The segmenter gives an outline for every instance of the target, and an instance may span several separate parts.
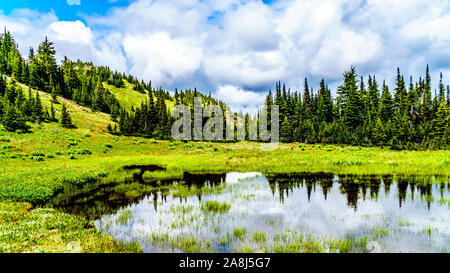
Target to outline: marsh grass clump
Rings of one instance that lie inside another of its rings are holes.
[[[385,227],[376,227],[372,229],[373,238],[374,240],[378,240],[384,237],[388,236],[389,232],[389,230]]]
[[[228,212],[231,206],[230,205],[230,204],[224,202],[222,203],[218,201],[208,201],[204,203],[203,203],[201,207],[202,211],[206,213],[211,213],[211,212],[215,214],[218,213],[222,214]]]
[[[428,226],[422,230],[422,233],[427,235],[428,237],[432,237],[430,236],[434,233],[437,233],[438,232],[438,228],[434,227],[433,227],[430,225]]]
[[[128,225],[133,217],[133,211],[130,209],[126,209],[122,211],[121,211],[117,219],[117,223],[119,223],[123,225]]]
[[[266,242],[267,238],[266,239],[266,234],[264,232],[260,231],[255,231],[252,235],[252,240],[258,243],[261,243]]]
[[[240,228],[236,227],[235,229],[234,227],[233,233],[234,237],[239,240],[241,240],[241,241],[245,239],[246,229],[244,228]]]

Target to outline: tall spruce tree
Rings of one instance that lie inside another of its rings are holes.
[[[71,117],[68,111],[65,103],[62,103],[61,115],[60,122],[62,126],[62,127],[67,128],[72,128],[75,126],[73,126]]]
[[[385,81],[383,81],[383,89],[380,106],[380,118],[383,123],[386,123],[387,121],[392,119],[393,115],[393,104],[392,97],[389,91],[389,87],[385,84]]]

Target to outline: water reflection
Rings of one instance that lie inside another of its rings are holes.
[[[122,170],[127,174],[122,181],[106,181],[78,189],[71,188],[64,191],[51,200],[50,206],[76,214],[80,214],[92,219],[97,219],[106,214],[111,214],[128,205],[140,202],[144,198],[152,199],[154,211],[158,211],[158,206],[165,203],[174,186],[181,185],[194,192],[198,200],[202,202],[203,187],[213,188],[224,187],[227,182],[227,173],[196,173],[184,172],[181,178],[159,179],[144,175],[148,172],[165,171],[164,167],[153,165],[133,165],[123,167]],[[445,179],[440,183],[432,183],[433,177],[398,176],[394,178],[393,176],[349,175],[337,175],[326,173],[291,173],[287,174],[263,174],[273,196],[277,198],[282,205],[297,190],[305,190],[308,203],[313,193],[320,192],[326,201],[334,186],[338,188],[341,195],[345,196],[347,205],[356,211],[360,202],[367,200],[379,201],[380,192],[389,197],[392,187],[394,187],[399,209],[409,199],[420,198],[425,201],[429,210],[434,199],[442,198],[449,189],[448,183]],[[187,197],[178,197],[180,203],[187,202]],[[433,188],[437,189],[439,196],[433,193]]]
[[[317,173],[313,174],[307,173],[300,173],[294,174],[267,174],[265,175],[269,183],[269,186],[273,194],[278,193],[280,201],[283,203],[296,188],[306,188],[308,202],[311,198],[311,193],[319,188],[323,194],[325,201],[334,184],[338,186],[341,193],[347,197],[347,205],[357,210],[359,200],[378,200],[379,195],[382,188],[384,189],[384,194],[389,195],[394,180],[394,176],[348,175],[336,175],[324,173]],[[429,210],[432,202],[432,189],[433,185],[439,189],[440,197],[444,197],[444,192],[449,189],[448,182],[442,182],[436,185],[432,183],[432,177],[428,178],[426,182],[423,177],[420,179],[414,176],[400,176],[396,178],[396,183],[398,195],[398,202],[400,209],[407,198],[409,189],[411,198],[414,199],[417,191],[420,197],[426,200]]]
[[[108,180],[81,188],[67,188],[52,199],[47,205],[70,213],[82,215],[90,219],[99,219],[102,215],[113,213],[130,204],[136,203],[146,197],[152,198],[155,211],[158,211],[158,204],[166,202],[171,190],[173,186],[182,184],[189,189],[194,188],[200,189],[203,187],[217,187],[225,183],[226,173],[209,174],[184,172],[181,178],[160,179],[144,176],[147,172],[166,171],[164,167],[153,165],[132,165],[121,168],[128,174],[122,181],[112,181]],[[199,200],[201,200],[201,191],[195,191]],[[180,197],[180,202],[186,200]]]
[[[153,181],[145,175],[140,175],[145,183],[136,181],[127,185],[139,184],[141,188],[132,187],[135,199],[129,199],[129,204],[112,212],[97,211],[105,213],[95,223],[97,228],[119,240],[139,242],[146,252],[157,252],[190,251],[201,249],[205,251],[229,252],[247,247],[255,251],[262,250],[272,252],[279,238],[291,238],[292,231],[328,238],[364,238],[381,243],[382,251],[393,252],[439,252],[448,251],[450,244],[449,184],[447,178],[408,176],[337,175],[325,173],[258,174],[254,173],[201,174],[184,172],[178,179]],[[209,201],[229,204],[229,211],[217,215],[205,213],[202,206]],[[128,183],[121,181],[118,186],[109,189],[111,195],[116,191],[129,193],[131,189],[121,188]],[[266,239],[262,245],[255,241],[255,233],[264,235]],[[235,238],[239,228],[244,228],[245,232],[240,240]],[[141,170],[132,170],[124,181],[133,181],[133,174]],[[184,195],[176,194],[182,188]],[[152,189],[148,191],[144,190],[148,186]]]

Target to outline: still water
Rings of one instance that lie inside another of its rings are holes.
[[[100,189],[90,189],[97,193],[97,200],[89,200],[76,194],[57,203],[62,207],[70,207],[72,211],[90,211],[94,216],[96,228],[122,242],[138,242],[145,252],[240,252],[244,251],[259,252],[300,252],[304,251],[321,252],[337,252],[343,250],[342,245],[349,245],[344,250],[358,252],[448,252],[450,248],[450,203],[449,184],[447,179],[410,177],[347,176],[328,174],[264,174],[260,173],[184,174],[182,179],[153,181],[142,178],[144,173],[155,169],[141,169],[127,182],[153,186],[148,190],[144,190],[132,198],[126,198],[111,186]],[[222,211],[209,211],[204,207],[212,201],[226,208]],[[103,206],[95,206],[92,202],[101,202]],[[180,195],[180,189],[188,193]]]

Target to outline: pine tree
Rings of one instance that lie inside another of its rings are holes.
[[[333,104],[330,91],[326,85],[324,79],[322,79],[320,83],[320,87],[318,95],[319,100],[318,103],[318,116],[319,116],[323,117],[318,119],[321,121],[324,121],[328,123],[333,121]]]
[[[393,103],[391,95],[389,91],[389,87],[386,85],[384,81],[383,82],[383,89],[380,106],[380,117],[382,122],[385,123],[393,117]]]
[[[2,116],[2,123],[6,131],[15,132],[19,130],[23,131],[25,132],[29,130],[29,126],[27,126],[25,121],[23,117],[17,110],[13,105],[9,104],[8,106],[7,104],[4,110],[4,114]]]
[[[384,131],[384,127],[382,123],[381,118],[378,117],[376,120],[374,129],[373,130],[372,138],[372,142],[377,145],[383,144],[384,143],[386,139],[386,135]]]
[[[42,104],[40,98],[39,92],[36,92],[36,96],[34,100],[33,111],[33,120],[38,121],[36,122],[40,123],[44,121],[44,113]]]
[[[50,42],[46,36],[45,40],[39,45],[37,57],[38,69],[38,75],[43,77],[44,85],[39,87],[44,91],[51,92],[53,86],[51,84],[51,79],[55,78],[57,72],[57,68],[55,56],[56,52],[54,48],[53,42]]]
[[[380,96],[378,88],[378,84],[376,80],[376,78],[374,75],[373,79],[373,81],[369,75],[369,83],[370,81],[368,95],[370,104],[370,108],[371,116],[374,117],[377,115],[379,110],[380,104],[379,99],[380,101]]]
[[[445,88],[444,86],[442,76],[443,78],[442,71],[440,74],[439,92],[439,102],[443,100],[445,101]]]
[[[344,85],[342,85],[337,89],[341,91],[340,92],[341,96],[346,96],[344,100],[345,102],[342,109],[343,115],[343,119],[347,127],[356,128],[362,124],[363,121],[362,112],[363,114],[361,102],[362,101],[361,94],[358,90],[357,83],[355,68],[351,66],[351,70],[344,74]]]
[[[6,81],[3,75],[0,75],[0,97],[4,95],[6,91],[7,86]]]
[[[56,117],[54,106],[53,102],[52,101],[50,111],[50,115],[51,121],[58,122],[57,118]]]
[[[280,131],[281,141],[284,142],[291,142],[293,139],[293,130],[292,125],[289,121],[287,117],[285,117],[283,122],[281,125]]]
[[[441,102],[437,111],[435,119],[433,121],[433,136],[439,138],[443,136],[449,125],[449,121],[450,113],[449,109],[447,108],[445,100],[441,100]]]
[[[313,116],[312,115],[311,98],[307,78],[305,78],[304,86],[303,99],[303,111],[302,117],[305,119],[309,119]]]
[[[52,91],[51,93],[52,99],[52,103],[56,103],[58,102],[57,98],[57,94],[58,95],[55,87],[52,87]]]
[[[394,105],[395,109],[399,109],[400,113],[402,114],[408,110],[407,107],[408,103],[407,102],[407,93],[405,83],[403,77],[400,73],[400,69],[398,67],[397,70],[397,76],[396,83],[397,87],[395,89],[394,101]]]
[[[71,118],[69,113],[67,110],[65,103],[62,103],[61,117],[60,122],[62,126],[62,127],[67,128],[72,128],[75,126],[73,126]]]

